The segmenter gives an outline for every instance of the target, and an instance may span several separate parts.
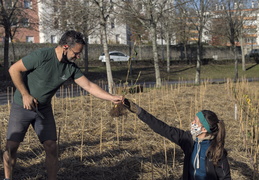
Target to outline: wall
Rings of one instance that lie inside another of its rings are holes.
[[[53,44],[47,43],[49,44],[26,43],[14,43],[15,55],[14,58],[12,45],[10,44],[9,55],[10,61],[16,61],[20,59],[32,51],[39,48],[48,47],[54,47],[58,44]],[[129,51],[134,52],[133,55],[134,59],[141,60],[152,60],[153,58],[152,46],[141,46],[134,47],[134,50],[128,46],[124,45],[110,45],[109,48],[110,51],[117,50],[129,55]],[[222,60],[233,59],[233,55],[232,54],[229,47],[219,47],[205,46],[203,49],[203,58],[206,59]],[[89,44],[89,60],[98,60],[99,55],[103,53],[102,45],[96,44]],[[170,50],[171,60],[184,60],[184,52],[182,46],[170,46]],[[188,60],[192,61],[196,61],[196,46],[187,46],[187,54]],[[166,46],[158,46],[159,59],[166,59]],[[4,53],[3,46],[1,43],[0,48],[0,61],[3,61]],[[241,56],[240,48],[238,48],[237,51],[238,58],[242,57]],[[134,54],[137,53],[137,55]]]
[[[47,47],[51,47],[54,45],[52,44],[47,44],[29,43],[16,43],[12,44],[14,45],[13,47],[11,43],[10,42],[9,51],[9,60],[14,61],[16,61],[20,59],[32,51],[39,48]],[[3,61],[4,55],[4,48],[2,44],[0,46],[0,61]]]

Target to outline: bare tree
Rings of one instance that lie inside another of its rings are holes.
[[[85,51],[84,56],[84,65],[85,73],[88,74],[88,66],[89,62],[88,57],[88,37],[94,30],[96,26],[95,22],[96,17],[96,13],[93,9],[91,2],[88,0],[69,0],[65,1],[59,0],[54,0],[54,4],[52,0],[42,2],[45,7],[49,10],[41,13],[44,13],[44,16],[42,16],[42,23],[46,26],[45,32],[56,31],[54,34],[60,31],[64,31],[72,29],[82,32],[84,35],[86,43],[84,50]]]
[[[249,1],[243,0],[220,0],[217,5],[217,11],[216,17],[214,21],[214,28],[217,24],[216,29],[218,29],[214,31],[214,35],[216,34],[217,37],[221,36],[221,40],[225,38],[226,45],[230,44],[232,53],[233,53],[235,67],[234,80],[236,81],[238,78],[238,60],[237,56],[236,47],[242,45],[241,50],[243,50],[242,46],[243,42],[243,38],[247,32],[246,26],[250,26],[249,22],[249,18],[248,17],[256,10],[247,10],[248,4]],[[244,55],[242,55],[242,65],[244,71],[245,69],[245,62]]]
[[[9,49],[10,39],[12,43],[12,41],[15,36],[16,31],[17,32],[18,28],[31,28],[33,29],[36,24],[32,17],[30,16],[28,11],[34,11],[32,10],[24,9],[23,5],[22,5],[20,0],[8,1],[0,0],[0,27],[4,27],[4,75],[4,79],[7,79],[9,76],[8,70],[9,68]],[[26,19],[30,19],[30,24],[27,20],[27,22],[23,21]]]
[[[168,3],[168,1],[166,0],[136,0],[132,1],[123,1],[123,6],[121,6],[124,12],[124,16],[129,16],[136,21],[137,21],[149,32],[149,36],[152,43],[153,53],[154,63],[156,82],[156,87],[161,87],[161,81],[159,65],[158,53],[157,44],[157,30],[159,22],[163,16],[163,14],[167,12],[169,10],[167,6],[164,5]]]
[[[166,45],[166,55],[167,67],[167,71],[169,74],[170,70],[170,46],[172,41],[176,34],[176,30],[175,25],[177,19],[176,16],[175,6],[173,2],[174,1],[167,1],[164,5],[167,9],[164,10],[163,16],[160,21],[161,31],[160,33],[161,35],[161,41],[162,43],[164,38],[165,39]]]
[[[92,0],[92,1],[95,6],[94,6],[98,16],[98,21],[97,21],[100,27],[102,39],[103,48],[105,56],[106,63],[106,67],[108,84],[108,88],[110,93],[113,93],[113,87],[114,85],[112,73],[110,61],[109,50],[108,46],[107,33],[107,26],[109,19],[112,14],[113,10],[113,6],[114,7],[112,2],[105,0]]]
[[[183,8],[181,9],[185,9],[185,12],[189,12],[189,16],[188,21],[191,25],[193,29],[193,31],[196,31],[196,37],[191,37],[196,41],[197,45],[197,62],[196,67],[195,84],[200,84],[200,78],[202,59],[202,55],[203,53],[202,48],[203,34],[207,27],[207,23],[209,22],[210,16],[210,12],[212,11],[213,3],[214,5],[214,0],[189,0],[191,1],[186,1],[186,4],[181,1],[178,1],[185,5],[181,7]]]
[[[191,43],[191,38],[192,40],[193,34],[192,35],[193,28],[192,23],[189,22],[190,16],[189,10],[188,9],[186,5],[186,3],[182,2],[182,4],[177,9],[176,14],[175,29],[175,35],[177,44],[179,44],[183,46],[183,55],[181,55],[181,59],[182,58],[189,63],[191,62],[191,60],[188,56],[187,49],[187,45]]]
[[[128,15],[128,12],[124,10],[124,5],[128,3],[130,3],[130,1],[126,3],[115,3],[115,7],[118,7],[116,13],[115,11],[115,15],[117,19],[120,24],[126,24],[127,29],[128,33],[128,44],[130,47],[130,52],[129,52],[131,56],[138,56],[138,60],[142,60],[142,52],[141,54],[143,44],[148,42],[149,40],[149,34],[145,27],[144,27],[140,21],[136,20],[136,18],[132,16]],[[134,44],[134,46],[132,49],[132,44]],[[137,49],[136,46],[138,46],[138,50],[135,49]]]

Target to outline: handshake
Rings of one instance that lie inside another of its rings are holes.
[[[130,100],[125,98],[122,102],[122,103],[114,105],[114,106],[110,111],[110,115],[113,117],[117,117],[127,114],[125,111],[125,109],[127,109],[131,112],[137,114],[141,113],[140,112],[140,107],[134,103]]]

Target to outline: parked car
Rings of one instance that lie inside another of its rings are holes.
[[[112,51],[110,52],[109,53],[110,57],[110,61],[119,62],[124,61],[128,61],[130,57],[127,55],[121,52],[117,51]],[[103,53],[99,56],[99,60],[103,61],[101,62],[106,62],[105,58],[105,54]]]
[[[245,56],[250,58],[255,57],[259,57],[259,49],[253,49]]]

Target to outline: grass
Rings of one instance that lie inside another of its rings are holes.
[[[188,80],[195,80],[196,66],[194,65],[189,65],[183,64],[171,65],[170,69],[170,73],[167,73],[166,68],[166,64],[160,63],[160,71],[161,79],[169,81],[178,81],[179,79]],[[222,65],[218,64],[209,64],[201,66],[201,79],[221,79],[234,78],[235,74],[234,63],[232,64],[226,64]],[[155,75],[154,66],[152,62],[144,62],[146,63],[138,62],[139,63],[133,62],[132,65],[132,73],[130,77],[129,76],[129,81],[135,81],[140,73],[139,82],[155,82]],[[91,80],[96,81],[100,80],[105,81],[107,80],[106,75],[106,69],[105,64],[97,63],[91,63],[90,61],[89,68],[89,72],[87,75]],[[112,68],[113,78],[115,83],[125,82],[127,73],[128,67],[127,63],[111,63]],[[258,64],[252,63],[248,63],[250,64],[246,64],[246,71],[242,70],[241,64],[239,64],[238,69],[239,77],[254,78],[258,78],[259,76],[258,71],[259,73],[259,68]]]
[[[160,63],[160,75],[162,80],[171,81],[178,81],[179,79],[188,80],[194,80],[196,72],[196,64],[188,65],[182,63],[176,64],[172,64],[170,67],[170,73],[167,73],[166,63]],[[201,66],[201,79],[221,79],[234,78],[235,74],[234,63],[222,64],[217,64],[209,63],[209,64]],[[140,73],[140,76],[137,82],[155,82],[155,74],[153,61],[145,61],[141,62],[139,61],[137,62],[132,62],[132,74],[130,74],[128,81],[131,82],[135,82]],[[87,76],[89,79],[95,82],[101,81],[105,82],[107,81],[106,68],[105,64],[98,61],[89,61],[89,68]],[[128,69],[128,65],[127,62],[113,62],[111,63],[113,78],[115,83],[125,82]],[[258,64],[250,62],[246,64],[246,71],[243,71],[240,62],[238,68],[239,78],[245,77],[248,78],[259,78],[259,68]],[[79,61],[78,64],[84,72],[84,68],[82,66],[83,63]],[[0,72],[3,72],[3,67],[0,67]]]

